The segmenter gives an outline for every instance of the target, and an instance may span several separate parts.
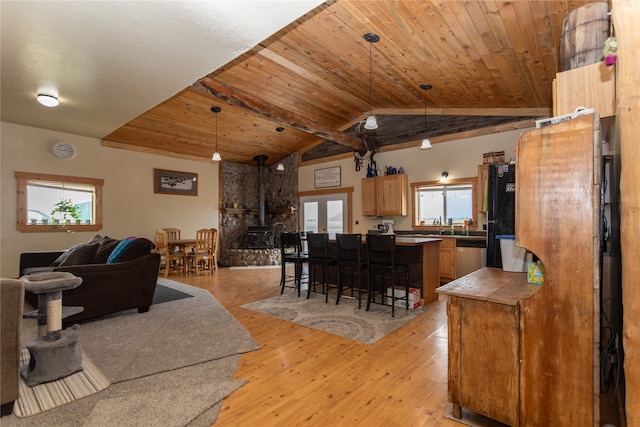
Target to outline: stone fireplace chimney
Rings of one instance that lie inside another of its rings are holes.
[[[265,223],[265,196],[264,173],[264,168],[265,162],[269,157],[265,155],[258,155],[253,158],[254,161],[256,161],[259,169],[259,207],[259,225],[264,227]]]
[[[274,247],[274,232],[272,227],[265,226],[265,209],[266,211],[265,200],[264,169],[265,162],[269,157],[265,155],[260,155],[254,157],[259,169],[259,186],[258,190],[259,200],[259,226],[255,227],[249,227],[247,237],[247,245],[249,249],[271,248]]]

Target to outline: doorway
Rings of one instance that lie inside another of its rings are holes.
[[[324,193],[318,194],[308,194],[300,197],[301,215],[300,214],[301,228],[304,232],[323,233],[328,233],[330,239],[335,239],[336,233],[347,233],[350,229],[350,222],[349,215],[351,211],[350,202],[350,193],[344,192],[337,192],[328,194]]]

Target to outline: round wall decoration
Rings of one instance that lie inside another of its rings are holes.
[[[74,158],[76,154],[76,150],[74,146],[70,143],[65,141],[56,141],[51,146],[51,151],[53,155],[61,159],[65,160],[69,160]]]

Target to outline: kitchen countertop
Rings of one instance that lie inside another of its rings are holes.
[[[487,240],[485,235],[480,236],[470,235],[468,236],[458,235],[442,234],[444,235],[436,234],[396,234],[397,238],[401,237],[422,238],[453,238],[463,240]]]
[[[396,245],[403,246],[419,245],[432,242],[441,241],[441,236],[427,236],[423,235],[419,236],[413,235],[408,236],[404,235],[396,235]]]

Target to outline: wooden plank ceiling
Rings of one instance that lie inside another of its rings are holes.
[[[552,104],[551,83],[560,68],[559,50],[563,20],[570,11],[592,1],[588,0],[526,1],[337,0],[328,2],[289,25],[242,56],[198,81],[164,102],[103,138],[104,145],[209,162],[216,146],[225,161],[253,164],[253,157],[260,154],[268,155],[267,166],[292,153],[298,153],[300,161],[311,162],[333,156],[350,156],[354,149],[364,152],[363,140],[372,141],[379,151],[418,145],[426,135],[436,144],[453,139],[531,126],[537,117],[550,116]],[[378,119],[379,129],[364,135],[358,130],[360,122],[366,118],[371,108]],[[370,44],[363,37],[367,32],[380,35],[380,42]],[[426,92],[427,126],[425,130],[425,91],[419,87],[422,82],[434,86]],[[211,112],[212,105],[223,109],[217,116]],[[274,131],[279,125],[286,129],[281,133]]]

